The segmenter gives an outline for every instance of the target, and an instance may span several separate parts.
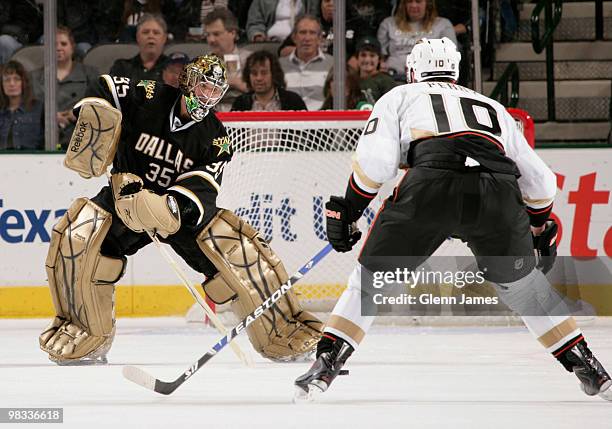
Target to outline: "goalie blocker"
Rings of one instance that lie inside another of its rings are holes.
[[[78,111],[78,118],[67,149],[64,165],[85,178],[98,177],[104,174],[107,168],[112,162],[116,152],[121,132],[122,113],[105,100],[100,98],[86,98],[75,106]]]

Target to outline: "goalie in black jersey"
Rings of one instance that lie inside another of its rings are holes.
[[[230,211],[215,206],[224,168],[232,156],[232,145],[224,127],[211,109],[220,101],[229,86],[225,64],[215,55],[199,56],[186,65],[179,77],[179,89],[151,80],[132,82],[126,77],[102,75],[97,84],[75,107],[78,121],[67,151],[65,165],[86,178],[103,175],[109,165],[114,164],[109,182],[94,198],[77,198],[54,228],[46,262],[46,266],[56,317],[40,336],[40,347],[58,364],[105,363],[115,332],[114,303],[114,285],[124,273],[127,257],[152,242],[148,234],[156,234],[194,269],[208,277],[203,286],[209,298],[219,304],[229,302],[239,318],[244,318],[288,279],[282,262],[253,228]],[[321,325],[318,319],[302,310],[294,295],[289,294],[247,329],[252,344],[260,354],[274,360],[292,360],[310,353],[320,335]]]

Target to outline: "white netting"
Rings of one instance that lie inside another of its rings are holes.
[[[223,183],[218,202],[220,207],[229,208],[252,224],[266,238],[283,261],[290,275],[326,244],[325,233],[324,205],[330,195],[343,195],[351,169],[351,157],[367,119],[367,112],[316,114],[319,120],[312,120],[313,112],[284,115],[281,120],[265,116],[266,120],[250,120],[249,115],[241,114],[243,120],[235,121],[231,114],[225,114],[222,118],[232,141],[234,157],[224,170]],[[306,309],[317,312],[329,312],[344,289],[349,275],[355,265],[361,244],[357,244],[352,252],[342,254],[333,252],[294,287]],[[387,183],[358,222],[364,239],[369,226],[382,202],[392,191],[394,183]],[[470,255],[466,246],[458,240],[449,240],[438,250],[437,255]],[[429,323],[422,317],[415,318],[413,323]],[[398,180],[404,174],[400,170]],[[259,118],[254,112],[252,118]],[[407,318],[401,318],[404,324]]]

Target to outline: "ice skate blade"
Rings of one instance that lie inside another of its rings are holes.
[[[608,401],[612,401],[612,380],[608,380],[601,386],[600,391],[597,395],[601,397],[603,399]],[[581,383],[579,384],[580,388],[586,395],[586,392],[583,384]]]
[[[608,401],[612,401],[612,380],[608,380],[602,387],[599,394],[598,395],[603,399]]]

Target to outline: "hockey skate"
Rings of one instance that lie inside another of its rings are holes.
[[[591,396],[598,395],[607,401],[612,401],[612,380],[609,375],[598,360],[594,356],[585,343],[579,342],[565,353],[567,358],[574,365],[572,369],[574,373],[581,382],[581,388],[587,395]]]
[[[296,391],[294,398],[294,402],[311,402],[319,395],[327,390],[335,378],[339,375],[348,375],[348,370],[342,370],[342,367],[353,351],[353,347],[343,341],[338,341],[340,347],[335,347],[330,351],[321,353],[309,370],[295,380]]]

